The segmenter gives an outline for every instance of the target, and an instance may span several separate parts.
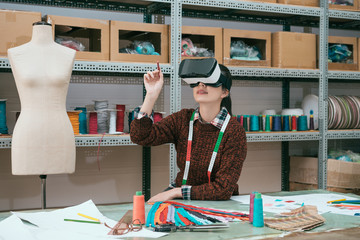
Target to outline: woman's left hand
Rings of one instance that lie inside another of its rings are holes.
[[[181,188],[175,188],[164,192],[162,192],[152,197],[147,201],[149,202],[168,201],[176,198],[180,198],[182,197]]]

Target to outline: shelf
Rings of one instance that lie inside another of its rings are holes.
[[[100,146],[133,146],[138,145],[131,142],[129,134],[121,135],[108,135],[107,133],[103,138],[101,134],[89,134],[87,135],[79,135],[75,136],[75,145],[78,147],[95,147],[99,146],[100,141],[101,142]],[[0,148],[11,148],[11,141],[12,139],[10,135],[6,135],[2,136],[0,134]]]
[[[330,139],[360,139],[360,129],[357,129],[353,130],[349,129],[350,130],[328,130],[327,134],[327,138]]]
[[[146,63],[140,63],[118,62],[106,62],[84,61],[75,61],[73,69],[74,72],[88,72],[95,73],[93,72],[104,73],[138,73],[143,74],[148,71],[152,71],[156,68],[156,64]],[[11,70],[10,64],[7,58],[0,58],[0,71],[2,70],[7,71]],[[172,68],[170,64],[160,64],[162,72],[165,74],[171,74]]]
[[[345,11],[335,10],[329,9],[329,18],[342,19],[356,20],[360,20],[360,12],[352,11]]]
[[[268,68],[262,68],[250,67],[252,68],[246,67],[248,68],[240,67],[228,67],[233,77],[234,76],[259,77],[270,77],[291,78],[319,78],[320,74],[319,70],[305,69],[290,69]]]
[[[246,133],[247,137],[247,142],[265,142],[286,141],[304,141],[319,140],[319,132],[317,131],[299,131],[297,132],[278,132],[262,133],[258,132],[254,133],[248,132]]]
[[[251,2],[232,0],[183,0],[182,3],[184,4],[183,8],[186,9],[192,8],[195,10],[207,10],[203,7],[208,7],[215,8],[220,10],[223,9],[244,10],[248,11],[261,12],[266,14],[273,13],[279,13],[284,14],[297,15],[314,16],[319,17],[322,9],[315,7],[307,7],[291,5],[275,4],[276,3]],[[192,5],[191,7],[187,5]]]

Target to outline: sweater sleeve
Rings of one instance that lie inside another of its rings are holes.
[[[131,124],[130,131],[130,135],[131,141],[137,144],[145,146],[155,146],[167,143],[176,143],[178,137],[178,133],[182,125],[182,121],[184,121],[184,110],[180,111],[170,115],[158,122],[154,124],[150,118],[146,116],[139,119],[134,119]]]
[[[204,200],[228,200],[232,195],[239,179],[244,161],[246,157],[247,151],[246,135],[244,130],[241,126],[235,130],[237,131],[232,132],[230,136],[225,143],[221,160],[220,167],[216,174],[212,173],[211,179],[211,183],[206,183],[196,186],[192,186],[191,191],[191,199]]]

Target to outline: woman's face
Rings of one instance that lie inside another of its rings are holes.
[[[228,90],[224,90],[223,91],[222,86],[216,87],[212,87],[204,85],[206,84],[200,83],[199,85],[193,88],[193,93],[195,101],[200,104],[203,103],[211,103],[218,104],[222,102],[220,101],[228,95]]]

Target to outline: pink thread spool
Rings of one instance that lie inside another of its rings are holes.
[[[97,112],[90,112],[89,115],[89,134],[96,134],[98,133],[97,128]]]
[[[118,111],[117,110],[116,127],[116,131],[119,132],[123,132],[124,130],[124,123],[125,109],[125,105],[122,105],[118,104],[117,103],[116,108]]]
[[[162,120],[163,116],[162,113],[158,112],[154,112],[154,123],[158,122],[158,121]]]

